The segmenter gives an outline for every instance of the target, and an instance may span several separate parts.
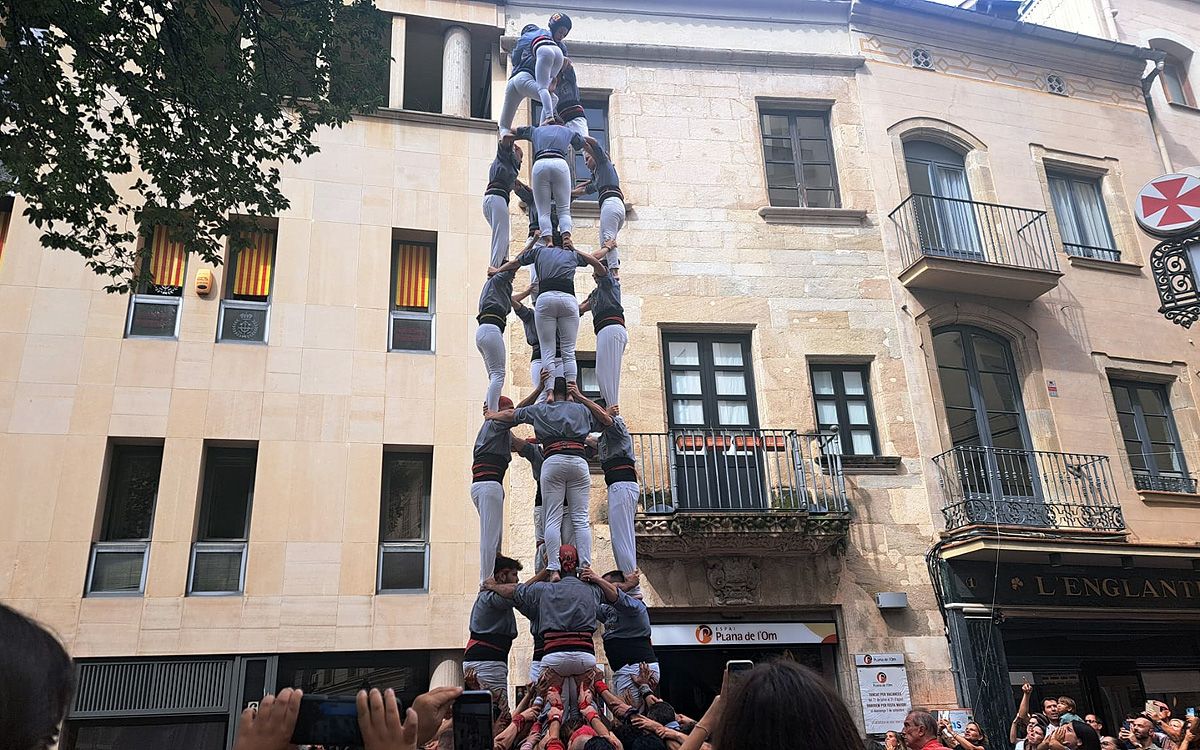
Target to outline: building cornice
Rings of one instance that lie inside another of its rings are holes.
[[[653,3],[647,3],[643,0],[573,0],[567,10],[571,13],[588,13],[646,17],[667,17],[721,21],[785,23],[845,23],[849,16],[851,0],[744,0],[733,6],[725,0],[657,0]],[[497,4],[513,8],[541,8],[548,14],[563,9],[562,4],[553,0],[496,0]]]
[[[571,58],[607,61],[688,63],[705,65],[767,67],[827,71],[841,73],[852,73],[864,65],[865,59],[862,55],[839,54],[803,53],[662,45],[574,41],[569,46]],[[501,39],[502,49],[509,52],[515,42],[515,37],[506,36]]]

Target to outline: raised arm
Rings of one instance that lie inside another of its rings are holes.
[[[1009,737],[1010,744],[1014,744],[1026,735],[1029,712],[1029,704],[1032,686],[1027,682],[1022,685],[1022,696],[1016,716],[1010,726]]]
[[[594,572],[590,566],[580,571],[580,579],[588,583],[595,585],[600,588],[604,595],[605,600],[611,604],[616,603],[619,598],[619,592],[615,585]]]
[[[516,594],[517,583],[507,584],[501,584],[496,582],[494,578],[488,578],[481,585],[481,590],[489,591],[498,595],[506,599],[514,599]]]
[[[596,275],[601,276],[606,276],[608,272],[607,268],[593,255],[584,251],[576,250],[577,255],[588,265],[592,267]]]
[[[568,382],[568,394],[577,402],[586,406],[599,423],[606,427],[613,423],[613,418],[607,411],[594,402],[589,399],[579,391],[578,386]]]
[[[581,314],[585,313],[590,312],[592,308],[592,304],[594,296],[594,292],[583,301],[579,303],[579,310]]]
[[[540,373],[539,380],[534,390],[523,399],[517,406],[517,408],[527,407],[535,403],[548,382],[551,373],[549,369],[543,368]]]
[[[502,422],[515,423],[515,409],[506,409],[494,412],[490,411],[485,408],[484,413],[484,418]]]
[[[506,272],[515,271],[520,268],[521,265],[519,257],[512,259],[498,267],[489,267],[487,274],[490,279],[497,274]]]
[[[522,126],[515,129],[512,136],[514,139],[531,141],[534,129],[532,126]]]

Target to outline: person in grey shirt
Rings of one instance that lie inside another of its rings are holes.
[[[609,407],[618,405],[623,356],[628,340],[621,295],[620,281],[610,271],[602,273],[598,271],[593,275],[597,286],[580,307],[581,313],[591,311],[596,340],[596,355],[595,370],[601,396]]]
[[[606,260],[608,268],[613,275],[619,275],[620,255],[618,248],[618,235],[626,220],[625,200],[621,190],[619,176],[609,156],[595,138],[586,138],[585,161],[592,175],[588,183],[574,190],[574,195],[597,193],[600,212],[600,235],[601,247],[596,254],[597,258]]]
[[[552,230],[550,211],[552,203],[556,209],[562,242],[565,247],[574,248],[571,240],[572,220],[570,207],[572,195],[571,173],[568,161],[572,148],[585,150],[590,148],[577,132],[557,124],[544,124],[536,127],[526,126],[518,128],[510,138],[529,140],[532,144],[534,159],[531,175],[531,184],[538,213],[542,244],[551,242]]]
[[[463,670],[475,672],[483,688],[490,690],[507,688],[508,676],[508,656],[517,633],[516,619],[513,613],[514,602],[491,591],[481,590],[471,611],[469,622],[469,639],[463,655]],[[519,561],[503,556],[495,557],[492,579],[500,583],[518,583],[518,572],[523,569]]]
[[[486,187],[482,205],[484,215],[492,230],[490,264],[494,266],[500,265],[507,259],[511,233],[509,201],[521,167],[523,153],[518,146],[502,141],[497,144],[496,156],[489,169],[489,181]]]
[[[508,135],[518,107],[527,97],[540,99],[546,118],[552,117],[554,110],[553,100],[549,91],[551,80],[558,76],[567,53],[563,41],[572,28],[572,21],[566,14],[556,13],[549,18],[548,29],[541,29],[532,24],[527,25],[512,52],[511,59],[512,71],[506,88],[499,119],[499,132],[502,137]]]
[[[476,345],[483,359],[489,379],[485,400],[488,409],[494,411],[498,409],[498,400],[504,386],[507,360],[503,333],[512,304],[512,284],[515,272],[494,274],[485,281],[479,300],[477,319]]]
[[[565,499],[581,557],[585,561],[591,561],[592,536],[588,508],[588,497],[590,490],[590,473],[585,456],[586,440],[593,424],[589,408],[570,399],[567,382],[558,377],[546,402],[518,408],[486,413],[487,419],[503,423],[532,424],[545,456],[541,473],[541,485],[545,518],[545,539],[548,555],[547,567],[551,574],[551,580],[557,580],[561,566],[557,552],[562,543],[562,529]],[[570,393],[578,394],[578,389],[572,386]]]
[[[612,571],[599,578],[590,568],[580,573],[582,580],[599,586],[605,597],[600,609],[600,620],[604,626],[603,639],[606,655],[613,673],[613,692],[619,695],[628,691],[636,697],[638,693],[634,681],[640,670],[640,665],[644,662],[657,681],[662,675],[651,641],[652,629],[647,608],[638,595],[624,590],[638,579],[635,574],[629,578],[620,570]]]

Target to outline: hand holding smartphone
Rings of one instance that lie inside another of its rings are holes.
[[[359,725],[356,701],[355,697],[311,695],[302,696],[298,717],[291,739],[291,744],[340,745],[363,746],[363,740]]]
[[[452,714],[455,750],[493,750],[493,713],[491,692],[484,690],[463,691],[453,705]]]

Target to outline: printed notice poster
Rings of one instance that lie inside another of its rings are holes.
[[[886,654],[855,654],[855,659],[866,730],[867,734],[882,734],[890,730],[899,731],[908,712],[911,708],[911,701],[903,654]]]

